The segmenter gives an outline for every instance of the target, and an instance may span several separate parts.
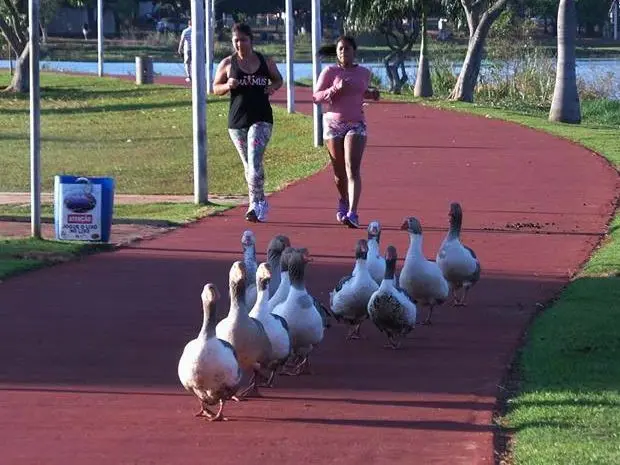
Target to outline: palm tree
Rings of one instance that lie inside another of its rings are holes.
[[[558,10],[557,24],[558,28],[557,41],[558,55],[556,69],[556,79],[549,117],[550,121],[578,124],[581,120],[580,102],[577,88],[575,47],[576,25],[577,20],[576,15],[575,0],[560,0]]]
[[[421,37],[419,61],[418,66],[418,70],[414,87],[414,97],[429,97],[433,96],[432,81],[430,75],[430,70],[427,47],[427,40],[428,36],[427,31],[427,22],[428,0],[418,0],[421,16]]]

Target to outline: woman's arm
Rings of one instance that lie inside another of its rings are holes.
[[[380,92],[378,91],[380,90],[375,87],[369,87],[364,93],[364,98],[377,101],[380,97]]]
[[[342,86],[340,81],[340,86],[335,85],[334,80],[329,68],[325,68],[320,74],[317,83],[316,88],[313,93],[313,101],[317,104],[325,102],[330,102],[332,98],[338,91]]]
[[[269,72],[271,83],[266,90],[269,95],[271,95],[277,91],[283,84],[283,79],[281,74],[274,60],[270,58],[266,58],[266,61]]]
[[[213,89],[213,93],[220,96],[225,94],[229,92],[231,88],[235,88],[237,84],[237,79],[228,78],[228,74],[231,60],[229,56],[223,60],[219,64],[214,78]]]

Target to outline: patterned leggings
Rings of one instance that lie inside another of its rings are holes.
[[[229,134],[240,156],[244,166],[245,177],[248,187],[250,206],[254,202],[258,202],[264,200],[264,180],[263,157],[267,145],[270,139],[272,131],[272,124],[265,122],[258,122],[248,128],[240,129],[229,129]]]

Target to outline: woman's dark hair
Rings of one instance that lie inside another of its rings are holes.
[[[337,38],[337,40],[332,44],[321,46],[318,53],[322,56],[336,56],[337,44],[342,41],[346,43],[350,46],[355,50],[357,50],[357,45],[355,40],[353,36],[347,35],[342,35]]]
[[[354,50],[357,50],[357,45],[354,37],[349,35],[342,35],[338,37],[338,38],[335,42],[336,46],[340,41],[345,42],[349,44]]]
[[[240,33],[249,37],[252,42],[253,39],[253,34],[251,29],[249,25],[245,23],[236,23],[231,27],[231,32],[239,34]]]

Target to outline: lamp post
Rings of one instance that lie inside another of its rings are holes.
[[[322,31],[320,9],[320,0],[311,0],[311,7],[312,33],[312,50],[313,58],[312,67],[313,89],[315,89],[319,75],[321,71],[321,63],[319,55],[319,51],[321,40]],[[322,129],[322,117],[320,104],[313,104],[314,139],[314,147],[323,146]]]

